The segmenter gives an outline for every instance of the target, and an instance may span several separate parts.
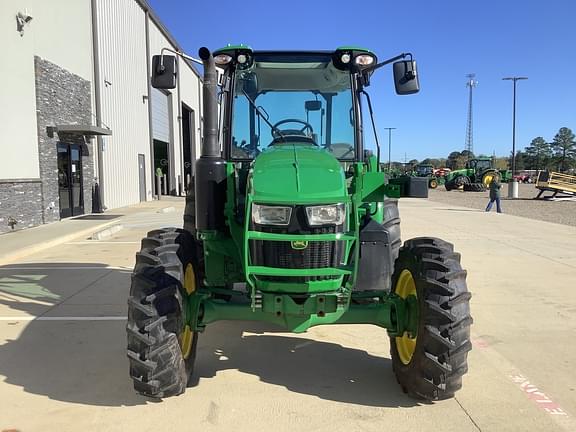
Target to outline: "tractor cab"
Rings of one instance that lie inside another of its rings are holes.
[[[493,165],[492,160],[491,158],[475,158],[477,159],[472,159],[467,163],[466,168],[475,170],[477,172],[482,172],[486,170],[493,169]]]
[[[429,164],[418,164],[416,168],[416,175],[419,177],[426,177],[433,176],[434,172],[434,170],[433,165]]]
[[[224,80],[230,86],[226,96],[223,117],[228,124],[228,132],[223,137],[227,159],[238,161],[254,160],[260,153],[275,147],[309,147],[323,150],[344,161],[354,161],[358,152],[359,140],[355,133],[361,120],[354,95],[352,76],[349,69],[335,67],[331,52],[304,53],[252,52],[244,64],[231,64],[236,50],[225,49],[216,53],[216,59],[224,67]],[[374,61],[375,57],[366,53],[367,58]]]

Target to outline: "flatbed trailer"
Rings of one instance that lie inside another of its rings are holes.
[[[556,172],[544,171],[539,171],[536,186],[539,192],[535,199],[545,199],[556,198],[559,193],[561,197],[576,197],[576,176]],[[542,196],[545,192],[552,192],[552,195]]]

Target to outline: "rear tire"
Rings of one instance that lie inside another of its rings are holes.
[[[483,174],[482,177],[482,183],[485,187],[489,186],[493,179],[497,179],[498,181],[499,177],[500,177],[498,172],[494,170],[495,171],[489,171]]]
[[[467,289],[465,272],[460,265],[460,255],[455,253],[451,244],[436,238],[417,238],[407,241],[401,249],[396,265],[393,281],[394,292],[397,292],[400,275],[407,269],[414,279],[418,309],[418,323],[415,344],[407,362],[405,347],[401,346],[402,342],[401,338],[391,337],[391,351],[393,370],[402,389],[412,397],[429,400],[439,400],[452,397],[462,387],[462,377],[467,371],[467,353],[471,350],[470,329],[472,322],[469,307],[470,294]],[[405,349],[399,353],[398,345]]]
[[[130,363],[130,374],[136,391],[148,397],[161,398],[178,395],[184,392],[192,374],[196,352],[198,334],[185,326],[185,301],[186,295],[183,285],[185,269],[188,265],[199,266],[196,242],[188,231],[175,229],[163,229],[149,232],[147,237],[142,240],[142,249],[137,254],[128,303],[127,340],[128,338],[127,353]],[[188,334],[188,341],[184,342],[184,334]],[[185,343],[187,348],[185,356],[183,352]]]

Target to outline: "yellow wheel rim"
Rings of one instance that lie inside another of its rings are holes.
[[[405,332],[401,337],[396,337],[395,340],[398,356],[403,364],[408,365],[412,358],[415,351],[417,338],[416,337],[412,338]],[[401,273],[395,287],[395,293],[402,298],[405,299],[409,296],[417,297],[416,285],[412,273],[405,268]]]
[[[190,327],[191,326],[186,325],[179,337],[180,341],[180,345],[183,358],[186,360],[190,355],[192,348],[194,333]],[[191,263],[186,266],[184,277],[184,289],[187,295],[193,294],[196,290],[196,279],[194,269]]]
[[[180,337],[180,345],[183,359],[185,360],[189,357],[192,350],[193,338],[194,335],[190,327],[186,325],[183,332]]]
[[[189,295],[193,294],[196,290],[196,279],[194,270],[192,264],[188,264],[186,267],[185,271],[184,280],[184,288],[187,294]]]
[[[493,179],[494,179],[495,175],[496,174],[489,173],[487,174],[485,174],[483,178],[483,183],[485,186],[489,186]]]

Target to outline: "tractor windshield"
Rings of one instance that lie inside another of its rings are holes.
[[[254,65],[248,70],[237,70],[234,75],[234,88],[232,112],[232,146],[230,154],[233,159],[251,159],[270,146],[291,145],[295,143],[325,148],[341,160],[352,160],[356,157],[355,146],[353,104],[350,73],[334,67],[329,53],[292,54],[282,53],[255,53]]]
[[[478,160],[476,164],[476,169],[481,170],[486,170],[492,168],[492,164],[490,160]]]
[[[429,165],[418,165],[416,169],[416,173],[420,176],[429,176],[433,174],[433,166]]]

